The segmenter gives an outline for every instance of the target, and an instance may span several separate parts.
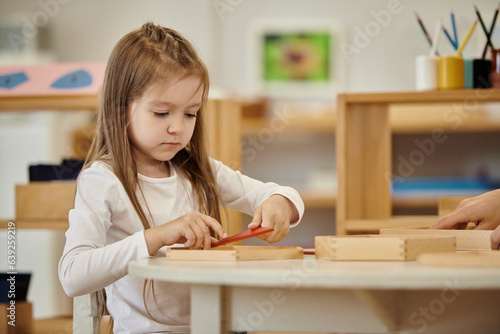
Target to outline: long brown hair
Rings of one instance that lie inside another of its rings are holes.
[[[168,84],[171,80],[193,76],[200,78],[203,91],[201,108],[198,114],[192,138],[186,147],[176,154],[170,162],[180,175],[188,180],[191,184],[198,203],[200,212],[211,216],[220,222],[220,211],[219,207],[223,202],[217,190],[214,176],[209,159],[206,147],[205,130],[203,118],[208,96],[209,82],[208,71],[192,45],[176,31],[151,23],[146,23],[139,29],[131,32],[123,37],[114,48],[107,64],[97,122],[96,132],[87,157],[84,170],[97,160],[103,160],[110,164],[114,172],[122,184],[145,229],[150,228],[150,223],[138,200],[137,191],[142,192],[138,184],[137,168],[127,130],[130,121],[128,110],[132,102],[140,97],[153,84]]]

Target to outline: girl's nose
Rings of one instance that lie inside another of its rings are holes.
[[[180,117],[179,115],[175,115],[175,117],[172,117],[167,129],[168,132],[171,133],[179,133],[183,128],[183,123],[182,114]]]

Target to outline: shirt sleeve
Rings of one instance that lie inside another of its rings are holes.
[[[244,213],[252,216],[257,208],[266,200],[270,197],[277,194],[284,196],[291,201],[296,208],[299,214],[299,218],[296,222],[291,222],[291,227],[296,226],[300,221],[304,213],[304,204],[299,194],[295,189],[285,186],[281,186],[272,182],[263,182],[249,177],[238,171],[233,170],[219,161],[212,159],[212,163],[216,177],[218,189],[227,207]]]
[[[94,292],[103,288],[126,275],[128,263],[133,260],[149,256],[144,236],[144,231],[140,231],[108,245],[106,233],[114,222],[112,221],[113,211],[119,201],[119,181],[112,173],[101,168],[97,169],[92,167],[83,171],[78,180],[75,201],[75,207],[69,213],[69,228],[66,233],[66,243],[58,268],[59,277],[64,290],[70,296],[76,296]]]

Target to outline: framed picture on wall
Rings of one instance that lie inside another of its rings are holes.
[[[268,95],[278,97],[333,97],[344,88],[345,74],[345,68],[339,46],[343,38],[343,29],[339,23],[331,20],[316,20],[312,21],[296,20],[272,20],[255,22],[251,30],[251,58],[250,75],[255,86],[259,90]]]

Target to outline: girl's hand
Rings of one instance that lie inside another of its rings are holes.
[[[249,229],[254,229],[260,226],[273,228],[275,231],[257,237],[270,243],[274,243],[280,241],[288,234],[291,222],[295,222],[300,218],[297,210],[293,203],[283,196],[279,195],[273,195],[258,207],[254,214],[253,220],[248,226]]]
[[[145,238],[149,254],[152,255],[158,251],[162,247],[172,245],[176,243],[184,243],[185,247],[196,248],[210,249],[212,241],[217,241],[210,236],[210,228],[214,230],[222,239],[228,236],[218,221],[211,217],[197,212],[190,212],[172,221],[162,225],[151,228],[145,231]]]

